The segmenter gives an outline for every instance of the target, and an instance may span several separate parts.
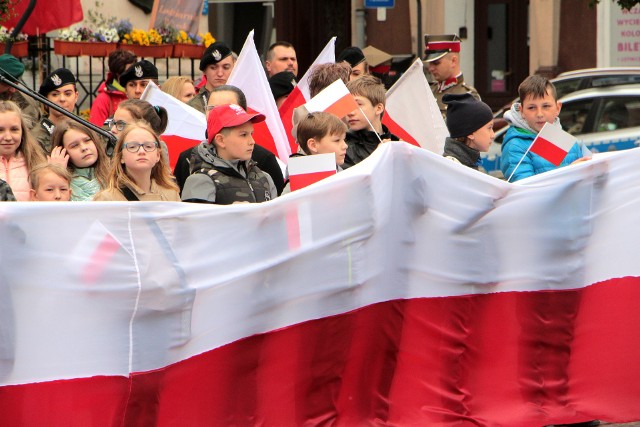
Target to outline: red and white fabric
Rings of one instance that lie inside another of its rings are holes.
[[[142,95],[141,99],[150,103],[155,106],[162,106],[168,111],[168,122],[167,127],[161,138],[167,145],[171,170],[173,170],[181,152],[198,144],[205,139],[206,127],[206,120],[205,115],[187,104],[164,92],[154,82],[149,82]]]
[[[286,133],[280,118],[277,107],[253,39],[254,32],[252,30],[248,36],[238,58],[227,84],[236,86],[243,91],[247,99],[248,111],[261,113],[266,116],[265,122],[254,124],[254,139],[256,143],[273,152],[282,162],[287,163],[291,152]]]
[[[437,154],[442,154],[444,149],[444,142],[449,133],[439,108],[424,74],[422,61],[418,58],[389,90],[386,99],[386,111],[381,122],[389,128],[391,133],[395,134],[402,140],[429,150]]]
[[[311,72],[315,66],[327,63],[335,63],[335,45],[336,37],[332,37],[309,68],[298,82],[296,86],[285,101],[279,108],[279,112],[290,146],[291,152],[294,153],[298,151],[298,147],[297,143],[293,137],[291,132],[293,127],[293,113],[294,109],[304,104],[310,99],[309,80]]]
[[[640,371],[634,368],[640,355],[637,303],[640,298],[640,265],[637,260],[640,149],[595,155],[593,160],[541,174],[517,186],[457,165],[438,155],[400,142],[383,143],[367,160],[327,180],[266,203],[213,209],[200,205],[172,203],[47,204],[11,203],[0,204],[0,410],[3,425],[100,425],[104,426],[237,425],[449,425],[536,426],[598,419],[621,422],[640,419]],[[81,270],[66,266],[87,261],[73,251],[96,220],[122,245],[92,285],[81,282]],[[304,205],[311,234],[292,248],[287,231],[287,212]]]

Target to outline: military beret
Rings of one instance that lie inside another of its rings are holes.
[[[217,41],[209,46],[205,51],[201,59],[199,69],[203,72],[208,65],[215,64],[219,62],[232,54],[231,49],[223,42]]]
[[[8,54],[2,54],[0,57],[0,74],[7,78],[12,78],[15,80],[20,78],[24,72],[25,68],[24,64],[12,55]]]
[[[51,92],[65,85],[70,84],[76,84],[76,79],[74,75],[70,70],[63,68],[59,68],[47,76],[43,81],[38,91],[41,95],[46,96]]]
[[[353,46],[344,49],[338,56],[335,63],[339,63],[345,61],[352,67],[354,67],[366,60],[364,53],[360,48]]]
[[[290,94],[296,85],[296,77],[292,72],[288,71],[283,71],[273,75],[273,76],[268,79],[270,88],[272,92],[274,99],[278,100],[277,99]]]
[[[158,79],[158,70],[154,64],[147,60],[142,60],[135,63],[128,68],[123,72],[119,78],[119,84],[126,88],[127,83],[130,81],[146,79]]]

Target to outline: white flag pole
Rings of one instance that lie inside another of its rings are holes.
[[[530,150],[530,149],[535,141],[535,137],[534,139],[516,166],[511,173],[508,179],[507,178],[507,182],[511,182],[510,181],[518,167],[519,167],[523,160],[526,156]]]

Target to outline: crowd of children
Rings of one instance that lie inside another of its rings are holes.
[[[224,204],[268,201],[289,190],[276,157],[253,139],[253,125],[266,119],[263,115],[247,112],[246,98],[240,89],[226,84],[238,56],[224,43],[219,41],[207,48],[200,63],[204,81],[199,90],[191,79],[180,76],[170,77],[162,86],[163,91],[207,114],[207,131],[202,143],[182,153],[173,172],[169,168],[168,150],[161,138],[169,119],[167,110],[139,99],[149,82],[158,83],[158,70],[150,61],[138,60],[130,51],[118,50],[109,55],[109,73],[91,110],[91,122],[102,126],[118,138],[115,147],[106,145],[103,138],[84,125],[49,107],[33,112],[31,101],[0,82],[0,199],[8,201],[46,200],[73,201],[108,200],[158,200]],[[399,140],[382,123],[386,100],[386,90],[380,79],[369,74],[366,60],[360,48],[350,47],[340,54],[336,63],[318,65],[310,74],[309,85],[312,97],[340,78],[345,84],[359,107],[342,118],[326,113],[310,113],[302,106],[294,110],[292,133],[300,148],[293,156],[334,153],[338,171],[351,167],[367,158],[382,143]],[[530,76],[519,86],[520,99],[504,117],[511,125],[503,142],[502,171],[514,181],[555,168],[553,164],[527,149],[545,123],[558,123],[559,103],[552,83],[542,76]],[[494,137],[492,110],[473,93],[444,94],[442,101],[446,106],[446,123],[450,136],[445,140],[444,156],[472,169],[479,169],[481,152],[487,152]],[[297,71],[294,48],[280,41],[270,49],[267,71],[274,98],[280,105],[295,87]],[[43,79],[39,94],[66,111],[74,112],[78,98],[75,75],[61,67]],[[24,65],[11,55],[1,55],[0,73],[17,81],[24,71]],[[580,148],[576,145],[560,166],[567,165],[581,158]]]

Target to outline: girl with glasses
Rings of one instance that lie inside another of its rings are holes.
[[[120,135],[115,150],[107,188],[95,196],[93,200],[102,201],[180,201],[178,188],[169,172],[165,156],[161,155],[159,138],[149,124],[143,121],[129,123]]]
[[[109,159],[97,134],[83,125],[71,120],[65,120],[56,127],[52,136],[52,150],[49,159],[49,164],[58,164],[71,173],[71,201],[89,201],[93,199],[94,195],[107,186],[110,164]]]

